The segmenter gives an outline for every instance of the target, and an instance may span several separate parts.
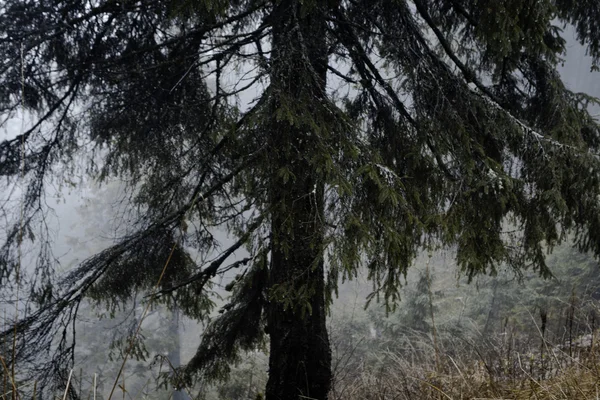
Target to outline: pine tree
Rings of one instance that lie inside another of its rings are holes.
[[[0,107],[3,123],[22,108],[35,119],[21,134],[0,141],[0,173],[10,185],[21,184],[23,204],[4,203],[2,211],[9,223],[0,255],[0,283],[5,293],[14,293],[22,238],[36,241],[40,254],[35,271],[17,279],[30,288],[31,310],[17,322],[17,356],[21,366],[32,365],[37,377],[65,376],[75,341],[71,326],[82,298],[91,297],[113,308],[138,292],[151,291],[169,258],[157,300],[179,306],[182,314],[198,319],[206,319],[211,308],[211,278],[235,268],[239,270],[229,302],[207,330],[196,355],[180,373],[181,383],[193,378],[212,379],[226,375],[230,362],[269,339],[271,351],[266,399],[326,398],[330,387],[331,359],[325,318],[339,279],[353,277],[359,268],[366,268],[374,285],[373,296],[393,310],[402,278],[419,249],[456,245],[458,266],[470,277],[492,271],[502,261],[517,269],[531,267],[548,276],[543,254],[574,231],[578,248],[600,255],[599,129],[586,107],[596,99],[567,90],[555,70],[566,48],[559,24],[571,23],[597,64],[600,57],[600,2],[589,0],[509,0],[486,2],[471,0],[1,0],[0,5]],[[88,259],[66,275],[55,274],[48,230],[37,230],[47,209],[44,199],[51,181],[68,185],[77,174],[103,181],[122,179],[128,183],[127,232],[111,247]],[[222,227],[237,239],[229,248],[220,248],[211,232]],[[236,96],[251,89],[257,98],[249,108],[236,105]],[[244,247],[251,256],[233,263],[230,257]],[[205,266],[195,262],[219,250],[220,254]],[[243,75],[236,85],[228,84],[239,66]],[[512,235],[503,229],[509,224],[520,232]]]

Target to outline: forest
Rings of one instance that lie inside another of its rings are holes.
[[[49,0],[0,0],[0,399],[348,400],[361,399],[597,399],[599,377],[600,243],[600,3],[595,0]]]

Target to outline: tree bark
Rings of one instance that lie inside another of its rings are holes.
[[[275,4],[272,43],[271,85],[273,115],[268,135],[270,148],[272,220],[271,233],[271,259],[269,277],[269,303],[267,307],[267,323],[270,340],[269,378],[266,390],[266,400],[327,399],[331,381],[331,355],[326,324],[323,253],[324,180],[311,158],[317,150],[318,132],[311,131],[309,122],[321,111],[326,94],[327,50],[325,35],[326,24],[320,2],[315,5],[301,5],[299,1],[284,1]]]

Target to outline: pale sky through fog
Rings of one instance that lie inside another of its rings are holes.
[[[586,48],[577,43],[574,31],[571,29],[565,29],[565,37],[567,40],[567,57],[564,66],[559,66],[559,71],[563,80],[568,88],[575,92],[584,92],[592,96],[600,97],[600,72],[591,72],[592,61],[590,57],[586,55]],[[599,117],[600,108],[595,107],[592,113],[597,117]]]

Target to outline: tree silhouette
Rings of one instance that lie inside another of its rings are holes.
[[[182,381],[223,377],[240,352],[270,339],[270,362],[266,399],[327,398],[331,377],[331,359],[325,318],[339,279],[351,277],[363,266],[374,284],[373,298],[381,298],[393,310],[402,276],[420,249],[456,245],[458,265],[470,277],[493,270],[500,261],[517,268],[532,267],[547,276],[544,252],[573,232],[579,249],[600,253],[598,126],[585,107],[595,99],[566,90],[555,69],[565,48],[559,24],[571,22],[596,63],[600,54],[600,5],[597,1],[517,0],[480,3],[474,0],[86,0],[4,0],[0,2],[0,108],[4,121],[23,107],[35,120],[21,133],[0,142],[0,173],[9,184],[22,183],[23,203],[2,203],[8,226],[0,256],[0,283],[5,293],[13,293],[23,232],[39,244],[40,257],[35,270],[22,278],[35,302],[17,323],[17,360],[46,383],[69,368],[76,335],[70,330],[80,302],[86,295],[115,306],[139,291],[151,291],[169,258],[157,299],[168,304],[173,297],[182,314],[198,319],[206,318],[211,307],[210,279],[231,269],[239,269],[229,302],[207,330],[196,355],[181,372]],[[44,199],[50,182],[67,182],[75,173],[103,181],[119,177],[128,183],[127,232],[109,248],[91,257],[65,275],[54,274],[48,234],[32,236],[47,210]],[[224,227],[235,239],[232,245],[220,248],[212,232]],[[235,103],[243,92],[256,97],[249,107]],[[242,247],[250,257],[231,261]],[[506,221],[519,229],[516,234],[505,231]]]

